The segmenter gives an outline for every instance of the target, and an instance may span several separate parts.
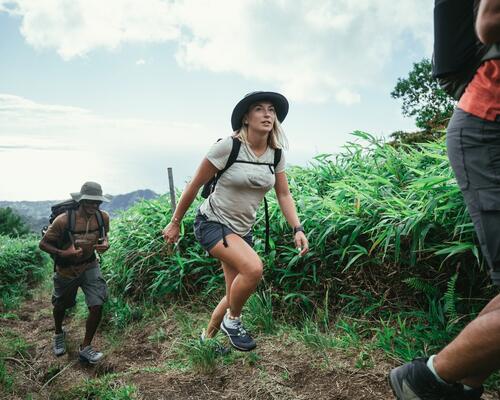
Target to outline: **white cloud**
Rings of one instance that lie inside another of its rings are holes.
[[[0,7],[14,3],[15,13],[23,17],[21,30],[28,43],[37,48],[54,48],[65,59],[86,55],[96,48],[115,49],[126,43],[159,43],[176,40],[178,47],[175,57],[180,66],[187,69],[201,69],[219,73],[236,73],[246,78],[260,80],[262,86],[280,90],[293,100],[324,101],[331,97],[344,104],[352,104],[361,100],[356,93],[366,86],[383,79],[384,69],[393,62],[396,52],[402,49],[410,52],[418,45],[430,55],[432,38],[432,3],[419,0],[299,0],[212,0],[209,4],[202,0],[144,0],[140,2],[132,0],[11,0],[0,0]]]
[[[59,0],[0,0],[0,6],[13,3],[15,6],[10,13],[23,17],[21,31],[28,43],[38,49],[47,48],[55,48],[61,57],[66,60],[79,56],[83,56],[97,48],[115,49],[123,43],[146,42],[162,42],[175,39],[179,34],[170,3],[162,0],[146,0],[144,5],[140,2],[133,0],[77,0],[73,1]]]
[[[140,59],[136,61],[136,65],[145,65],[146,63],[147,62],[143,59]]]
[[[336,93],[335,98],[339,104],[350,105],[358,103],[361,101],[361,96],[357,93],[355,93],[347,89],[341,89]]]
[[[29,199],[33,200],[62,198],[85,180],[98,180],[112,193],[122,193],[140,188],[164,189],[167,182],[165,171],[167,166],[175,166],[176,182],[181,188],[183,182],[192,172],[217,133],[208,136],[206,127],[184,121],[159,121],[140,119],[112,119],[82,108],[42,104],[21,97],[0,93],[0,170],[2,174],[2,183],[0,187],[0,199]],[[48,178],[52,184],[47,186]]]
[[[20,132],[43,131],[50,131],[52,135],[58,139],[59,134],[66,135],[68,132],[62,130],[74,129],[84,131],[88,135],[104,138],[108,135],[101,136],[102,131],[108,130],[111,135],[124,129],[126,133],[137,131],[159,133],[169,130],[178,129],[196,130],[201,128],[200,124],[183,121],[159,121],[129,118],[125,119],[113,119],[98,115],[90,110],[76,107],[38,103],[34,101],[18,96],[0,93],[0,137],[5,137],[8,131],[16,129]],[[175,144],[184,143],[182,137],[175,137]],[[69,139],[74,142],[74,137]]]

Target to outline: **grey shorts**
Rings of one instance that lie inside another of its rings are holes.
[[[235,232],[225,225],[218,222],[209,221],[205,215],[198,210],[194,224],[194,233],[196,238],[203,248],[208,252],[219,242],[224,240],[225,236],[229,234],[235,234]],[[253,248],[253,237],[251,232],[241,238]]]
[[[490,122],[474,116],[460,109],[456,109],[448,126],[447,133],[447,142],[448,156],[458,184],[463,194],[466,205],[474,225],[483,254],[491,269],[491,278],[496,285],[500,286],[500,122]]]
[[[74,278],[66,278],[55,272],[53,277],[54,287],[52,295],[52,303],[54,307],[66,309],[74,306],[78,288],[81,287],[85,295],[85,300],[88,307],[101,305],[106,301],[108,294],[107,285],[101,273],[98,262],[96,266],[86,270],[78,276]]]

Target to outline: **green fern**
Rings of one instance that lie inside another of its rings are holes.
[[[422,279],[417,277],[411,277],[403,280],[409,287],[417,291],[422,293],[430,298],[434,298],[439,293],[436,287]]]
[[[456,309],[457,299],[456,287],[456,283],[458,278],[458,273],[457,273],[451,277],[447,284],[447,289],[443,297],[444,303],[444,310],[446,315],[450,321],[451,324],[455,323],[458,319],[458,313]]]

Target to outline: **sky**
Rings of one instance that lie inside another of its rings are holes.
[[[173,168],[175,185],[182,190],[213,142],[231,134],[230,115],[235,105],[246,93],[258,90],[277,91],[288,97],[291,107],[283,126],[288,139],[287,164],[307,166],[319,153],[338,153],[346,142],[354,140],[352,131],[361,130],[383,138],[398,130],[415,131],[414,120],[401,116],[401,103],[389,96],[398,78],[406,76],[414,63],[432,54],[432,1],[412,0],[103,0],[0,0],[0,200],[51,200],[68,198],[70,192],[77,192],[85,181],[92,180],[101,183],[105,193],[118,194],[147,188],[163,194],[168,190],[167,167]]]

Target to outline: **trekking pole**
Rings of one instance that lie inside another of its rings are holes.
[[[168,166],[167,173],[168,171],[169,187],[171,204],[172,214],[175,212],[176,206],[175,190],[174,185],[172,168]]]
[[[169,186],[170,197],[171,203],[172,216],[174,214],[176,207],[175,189],[174,185],[173,176],[173,172],[171,167],[168,167],[167,170],[168,174]],[[174,246],[175,252],[179,253],[179,249],[177,246],[177,242]]]

